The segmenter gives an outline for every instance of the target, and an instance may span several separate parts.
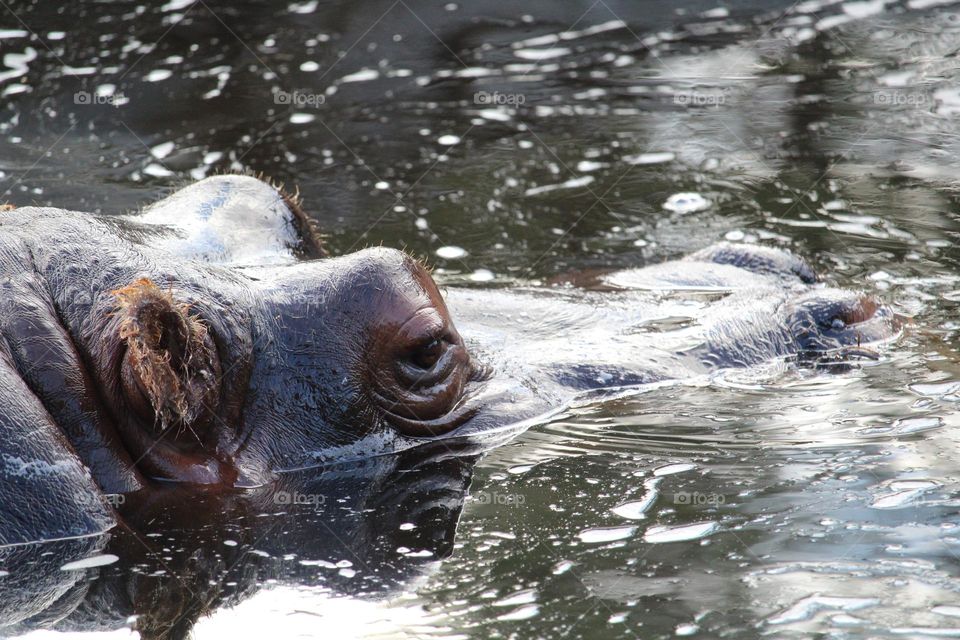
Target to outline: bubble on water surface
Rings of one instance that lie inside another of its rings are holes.
[[[154,177],[169,177],[174,175],[174,173],[158,163],[149,163],[143,170],[143,174]]]
[[[176,145],[172,142],[165,142],[154,146],[150,150],[151,154],[156,158],[161,160],[169,155],[174,149]]]
[[[681,192],[670,196],[663,204],[663,208],[669,211],[681,214],[687,214],[701,211],[710,207],[711,203],[700,194],[693,192]]]
[[[495,275],[492,271],[485,269],[477,269],[472,273],[468,276],[471,281],[478,282],[490,282],[495,279]]]
[[[464,259],[469,253],[464,249],[458,246],[447,245],[439,248],[435,251],[437,256],[443,259],[449,260]]]
[[[157,69],[150,71],[145,77],[144,75],[144,80],[148,82],[159,82],[165,80],[169,78],[173,75],[173,71],[166,69]]]

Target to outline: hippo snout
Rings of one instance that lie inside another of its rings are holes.
[[[361,260],[373,263],[381,274],[367,281],[367,286],[391,291],[380,300],[380,308],[372,317],[366,352],[367,378],[371,405],[377,409],[386,424],[406,435],[429,436],[448,432],[466,421],[473,412],[462,403],[468,383],[479,374],[455,326],[442,296],[427,269],[418,261],[400,251],[385,249],[372,249],[361,253]]]
[[[801,352],[822,352],[846,347],[857,346],[888,340],[899,332],[902,322],[892,309],[873,295],[836,289],[814,289],[790,301],[787,311],[789,329],[795,337]]]

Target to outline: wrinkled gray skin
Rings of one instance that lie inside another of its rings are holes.
[[[114,515],[98,496],[148,487],[156,477],[247,486],[263,483],[277,473],[327,462],[394,452],[437,438],[485,438],[517,432],[589,390],[687,378],[806,352],[830,350],[888,339],[896,332],[891,311],[861,294],[815,285],[813,272],[801,259],[776,249],[719,244],[682,260],[599,277],[591,290],[571,287],[444,291],[453,328],[430,276],[417,261],[397,250],[374,248],[334,258],[300,261],[302,224],[273,187],[249,177],[221,176],[201,181],[127,219],[48,208],[25,207],[0,214],[0,449],[0,545],[91,534],[111,527]],[[126,406],[119,373],[125,347],[116,335],[116,290],[146,276],[201,318],[214,341],[223,372],[219,398],[204,429],[161,429]],[[409,435],[412,426],[401,429],[383,404],[381,378],[409,354],[411,318],[427,312],[454,348],[462,335],[474,369],[444,419],[457,426],[437,436]]]

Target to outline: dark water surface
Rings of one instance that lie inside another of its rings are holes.
[[[960,153],[960,7],[938,0],[757,2],[419,2],[132,2],[5,2],[0,3],[0,199],[121,214],[188,182],[221,171],[256,170],[298,188],[336,253],[383,242],[426,256],[442,283],[482,287],[541,282],[574,270],[637,266],[677,256],[723,238],[788,247],[809,256],[833,284],[875,291],[915,322],[875,361],[831,375],[782,365],[586,402],[477,460],[449,455],[374,462],[360,469],[326,472],[295,485],[312,503],[277,506],[275,495],[130,498],[121,506],[150,536],[117,533],[94,550],[114,564],[74,571],[75,581],[41,622],[63,630],[91,629],[120,638],[136,623],[146,637],[278,637],[368,638],[960,637],[960,377],[958,157]],[[44,563],[44,548],[25,562],[5,555],[0,580],[8,601],[30,582],[29,562]]]

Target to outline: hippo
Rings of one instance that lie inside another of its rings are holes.
[[[219,175],[191,184],[136,213],[119,217],[28,205],[0,213],[0,471],[0,546],[81,538],[111,529],[118,519],[108,498],[178,482],[179,487],[253,489],[294,471],[394,454],[429,444],[496,443],[549,418],[584,394],[616,393],[788,359],[818,362],[872,354],[868,346],[895,338],[901,323],[891,309],[873,296],[823,285],[807,261],[786,250],[756,245],[721,243],[662,264],[571,279],[565,284],[486,288],[439,287],[424,263],[403,251],[375,246],[341,256],[327,256],[322,238],[295,195],[251,175]]]

